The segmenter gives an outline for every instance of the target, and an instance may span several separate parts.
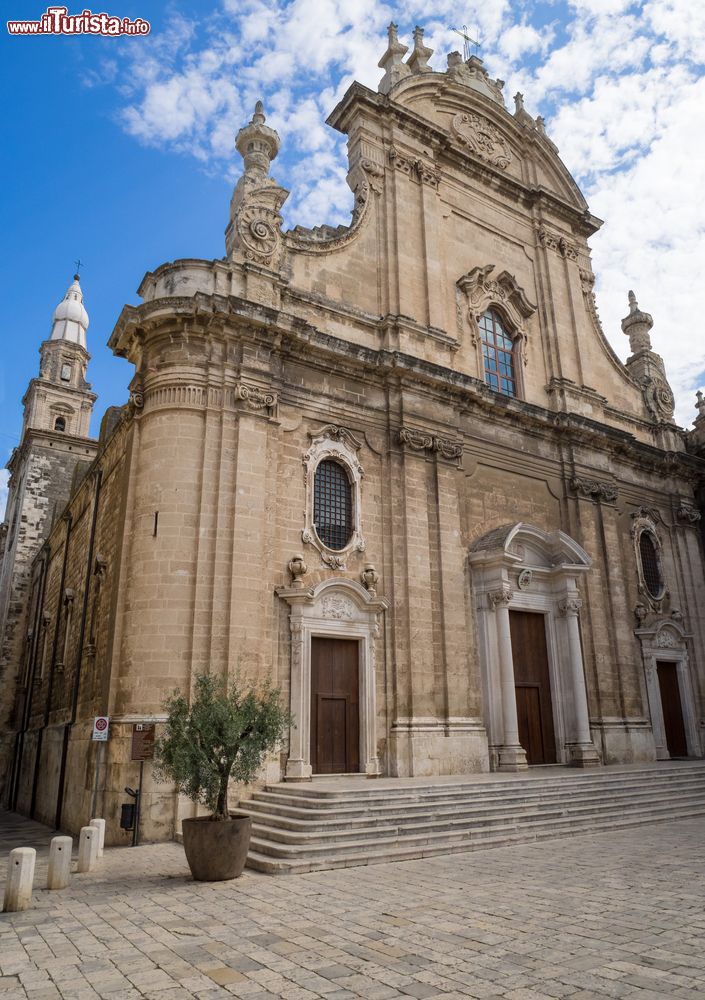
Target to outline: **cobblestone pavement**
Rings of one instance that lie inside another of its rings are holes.
[[[625,832],[573,838],[425,860],[276,878],[248,872],[232,883],[200,884],[190,881],[181,848],[174,844],[108,849],[97,873],[74,875],[70,889],[47,892],[39,875],[32,910],[0,916],[0,999],[89,1000],[99,997],[117,1000],[246,997],[250,1000],[328,998],[503,998],[510,999],[623,997],[705,997],[705,819],[642,826]],[[46,845],[47,829],[4,816],[15,828],[0,838],[4,862],[19,833]]]

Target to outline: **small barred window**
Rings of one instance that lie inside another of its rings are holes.
[[[653,539],[648,531],[642,531],[639,540],[639,548],[644,582],[651,597],[657,599],[661,597],[663,592],[663,582],[656,547]]]
[[[498,314],[492,310],[488,310],[482,316],[479,322],[482,346],[485,382],[494,390],[510,396],[516,396],[516,381],[514,368],[513,341],[504,328]]]
[[[322,460],[316,469],[314,481],[314,521],[317,533],[321,541],[330,549],[341,550],[348,544],[352,531],[352,491],[350,481],[344,467],[339,463],[330,459]]]

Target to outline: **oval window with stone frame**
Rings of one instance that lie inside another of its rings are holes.
[[[654,537],[650,531],[646,529],[641,532],[639,539],[639,552],[642,578],[648,594],[655,600],[659,600],[664,596],[665,587],[658,547]]]
[[[317,466],[314,477],[314,527],[321,542],[330,549],[341,552],[348,544],[353,530],[353,496],[352,485],[346,469],[342,463],[330,458],[325,458]]]

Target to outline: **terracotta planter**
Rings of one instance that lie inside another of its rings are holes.
[[[233,814],[229,820],[213,820],[210,816],[182,820],[183,841],[186,857],[194,879],[198,881],[220,881],[233,879],[240,876],[245,866],[250,841],[252,821],[250,817]]]

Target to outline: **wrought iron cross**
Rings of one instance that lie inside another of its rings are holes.
[[[472,38],[468,33],[468,26],[464,24],[461,29],[451,27],[450,30],[460,35],[463,39],[463,57],[466,62],[470,57],[470,46],[474,45],[476,49],[476,56],[479,51],[480,42]]]

